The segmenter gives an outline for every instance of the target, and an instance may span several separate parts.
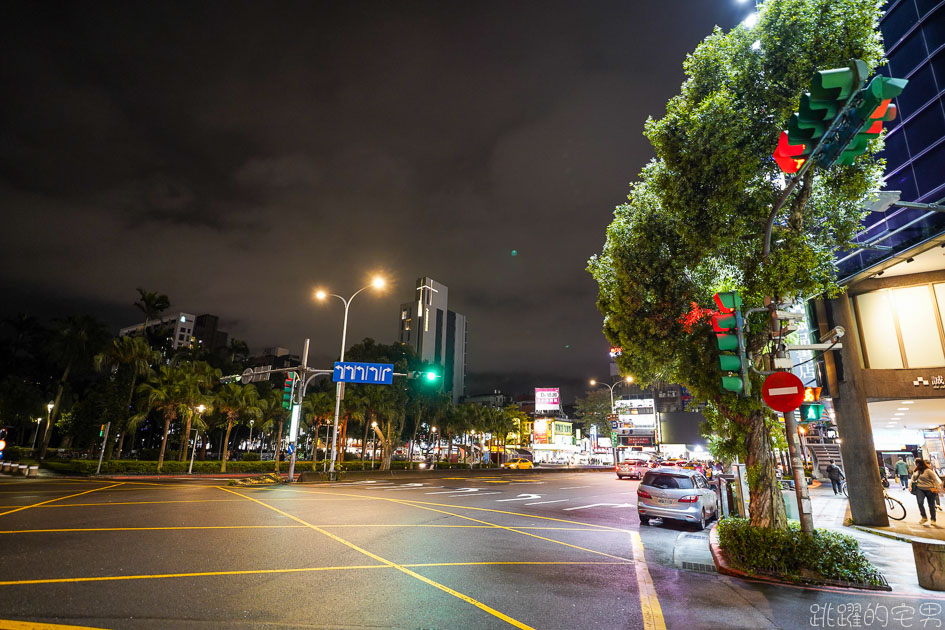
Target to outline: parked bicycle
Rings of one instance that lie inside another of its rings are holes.
[[[903,520],[906,515],[906,510],[902,502],[895,498],[888,495],[885,489],[883,491],[883,496],[886,506],[888,517],[894,520]],[[848,496],[848,488],[846,480],[844,480],[841,485],[841,490],[844,496]]]

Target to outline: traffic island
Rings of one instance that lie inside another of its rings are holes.
[[[727,518],[713,525],[710,531],[710,549],[717,571],[723,575],[772,583],[816,585],[882,591],[892,591],[884,576],[867,560],[854,537],[818,528],[812,536],[801,533],[798,524],[792,522],[786,531],[752,527],[747,519]]]

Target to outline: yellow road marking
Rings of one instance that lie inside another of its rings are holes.
[[[19,534],[54,533],[99,532],[140,531],[210,530],[237,529],[264,529],[307,528],[303,525],[237,525],[225,526],[172,526],[93,528],[67,528],[45,529],[11,530],[0,530],[0,535]],[[495,529],[494,525],[459,525],[437,524],[319,524],[318,527],[327,528],[438,528],[488,529]],[[603,531],[589,528],[533,527],[520,527],[515,529],[543,531],[566,531],[599,532]]]
[[[575,566],[599,566],[628,565],[633,563],[625,562],[576,561],[486,561],[484,562],[461,562],[394,564],[358,565],[272,569],[244,570],[166,574],[107,576],[37,579],[10,581],[0,581],[0,586],[16,586],[46,584],[161,579],[197,577],[211,577],[266,574],[309,573],[315,572],[378,569],[418,568],[476,566],[503,566],[507,565],[536,566],[564,565]],[[5,626],[0,625],[1,629],[6,630]]]
[[[354,565],[350,566],[273,569],[268,569],[186,573],[168,574],[134,575],[87,577],[55,578],[9,581],[0,581],[0,586],[14,586],[44,584],[115,581],[177,578],[272,574],[297,573],[354,569],[383,569],[389,567],[385,565]]]
[[[196,499],[192,500],[177,500],[155,501],[133,501],[123,502],[115,501],[91,503],[78,503],[55,505],[42,505],[38,504],[33,507],[53,508],[89,507],[104,506],[131,505],[174,504],[181,503],[198,503],[221,502],[241,502],[237,499]],[[332,499],[285,498],[277,500],[296,501],[331,500]],[[354,501],[357,499],[351,498],[336,498],[337,501]],[[9,506],[0,506],[0,509],[19,507],[14,505]]]
[[[104,630],[104,629],[96,627],[57,624],[53,624],[25,621],[0,619],[0,627],[4,630]]]
[[[30,505],[18,507],[4,512],[0,512],[0,516],[11,514],[20,511],[40,506],[49,503],[74,497],[79,496],[93,492],[114,487],[121,484],[113,484],[115,485],[101,487],[62,497],[52,499],[42,502]]]
[[[464,594],[459,592],[400,565],[379,556],[314,525],[254,498],[243,495],[227,488],[219,489],[245,498],[309,527],[338,542],[375,560],[398,570],[427,584],[462,600],[522,630],[535,630],[529,626]]]
[[[645,561],[644,552],[641,538],[638,532],[631,531],[630,535],[634,558],[638,561],[634,564],[644,625],[644,630],[667,630],[654,584]]]
[[[560,541],[548,538],[507,526],[490,523],[469,517],[429,507],[421,506],[413,506],[422,509],[436,512],[456,517],[491,526],[491,527],[505,530],[546,541],[577,549],[583,551],[608,557],[627,562],[631,562],[633,560],[574,545]],[[392,500],[407,505],[413,505],[408,501],[402,501]]]

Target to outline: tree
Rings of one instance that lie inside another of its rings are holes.
[[[139,295],[139,300],[134,302],[134,306],[145,315],[144,328],[146,329],[150,321],[159,318],[161,314],[171,306],[167,295],[146,291],[141,288],[136,288]]]
[[[575,416],[585,422],[585,431],[589,432],[591,426],[597,426],[598,435],[609,435],[610,427],[607,416],[611,414],[611,393],[605,389],[599,388],[586,391],[586,396],[575,401],[576,411]]]
[[[279,461],[279,451],[281,446],[282,434],[285,421],[288,417],[288,410],[282,406],[282,391],[278,389],[271,389],[267,392],[261,393],[256,405],[259,410],[260,429],[271,431],[275,428],[273,443],[275,452],[275,472],[279,472],[280,468]]]
[[[258,398],[258,390],[250,384],[245,386],[235,383],[228,383],[215,393],[214,407],[226,415],[227,422],[223,444],[223,450],[221,460],[221,473],[225,473],[229,454],[229,441],[234,422],[240,419],[259,417]]]
[[[833,252],[852,241],[869,191],[879,188],[882,165],[865,156],[852,165],[821,171],[810,169],[788,199],[768,260],[762,260],[761,248],[768,215],[783,189],[782,176],[771,157],[779,135],[817,69],[846,66],[850,58],[860,58],[873,68],[884,54],[877,26],[882,2],[855,0],[769,0],[762,5],[756,27],[739,26],[727,33],[717,28],[684,61],[686,80],[679,94],[669,101],[665,117],[646,121],[645,133],[657,154],[632,186],[627,203],[617,207],[602,254],[591,258],[588,269],[599,284],[598,306],[604,316],[604,331],[612,345],[624,348],[618,362],[622,373],[632,374],[644,385],[662,377],[686,384],[700,398],[708,401],[707,417],[718,446],[743,456],[748,466],[751,520],[754,526],[787,527],[770,444],[778,422],[757,397],[761,382],[753,376],[754,397],[744,398],[721,392],[714,340],[703,308],[717,290],[739,290],[747,307],[763,306],[764,296],[792,300],[822,293],[837,294]],[[748,345],[757,357],[766,348],[768,323],[761,318],[749,324]]]
[[[180,413],[188,413],[187,408],[192,388],[195,387],[193,372],[177,366],[173,367],[161,365],[157,371],[152,371],[147,381],[138,386],[138,392],[141,397],[143,410],[133,418],[130,424],[136,426],[152,411],[159,411],[164,421],[161,444],[157,465],[158,472],[162,470],[171,423],[178,418]]]
[[[40,460],[45,458],[54,425],[58,416],[64,390],[73,370],[79,371],[91,366],[91,359],[106,343],[109,335],[104,325],[92,317],[84,315],[71,316],[63,320],[57,320],[49,342],[49,353],[63,370],[58,382],[52,410],[49,415],[43,434],[43,438],[40,450]]]
[[[120,459],[126,433],[136,385],[139,377],[148,375],[152,365],[157,363],[160,359],[160,354],[152,349],[144,338],[127,336],[113,339],[104,351],[96,355],[93,360],[94,367],[98,372],[112,367],[116,372],[124,370],[130,381],[127,399],[127,404],[117,420],[114,433],[118,434],[117,447],[118,455]],[[110,439],[105,452],[105,459],[111,459],[115,439]]]
[[[182,462],[185,458],[187,446],[190,438],[191,426],[194,419],[199,414],[198,407],[203,406],[205,411],[212,408],[213,402],[211,391],[221,376],[220,371],[213,368],[203,361],[189,364],[184,364],[180,367],[187,375],[182,384],[182,396],[184,403],[182,411],[185,415],[185,421],[181,441],[179,446],[177,459]]]

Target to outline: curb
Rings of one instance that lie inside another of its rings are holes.
[[[938,539],[933,539],[916,536],[912,536],[907,534],[900,534],[893,532],[888,532],[854,524],[847,526],[853,529],[878,536],[895,540],[907,543],[918,542],[923,543],[944,545],[945,541]]]
[[[800,578],[796,581],[790,581],[763,574],[751,573],[731,566],[720,547],[717,529],[717,523],[714,523],[710,531],[710,550],[718,573],[737,578],[774,584],[796,586],[800,585],[815,586],[826,586],[836,588],[892,592],[893,588],[888,585],[882,587],[867,585],[860,585],[832,580],[815,580],[808,578]]]

